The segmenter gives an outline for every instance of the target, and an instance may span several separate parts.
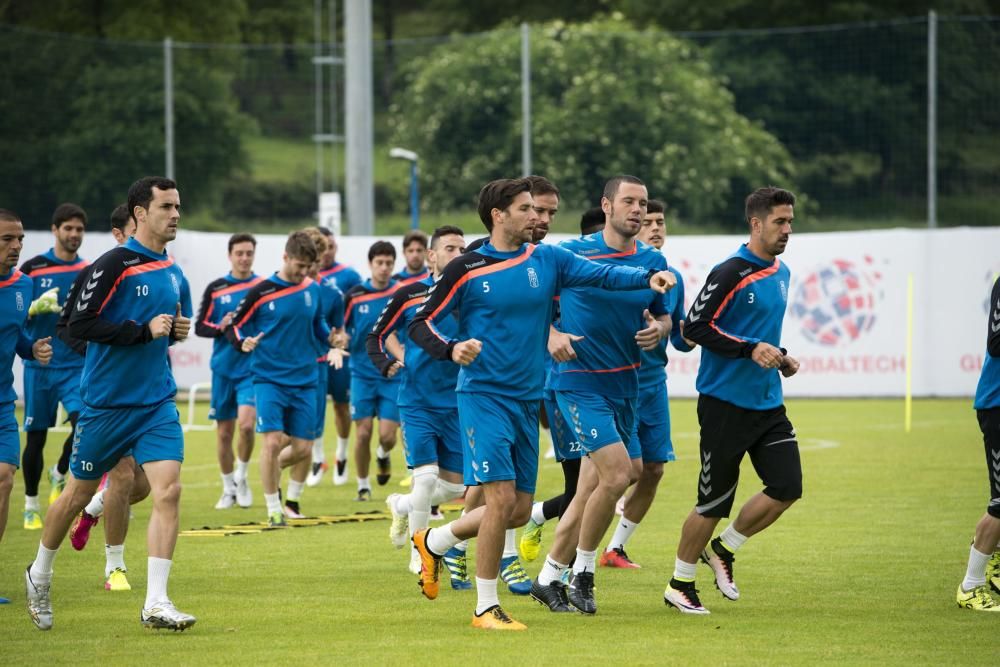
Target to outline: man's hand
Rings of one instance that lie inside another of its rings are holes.
[[[230,311],[224,315],[222,319],[219,324],[220,328],[224,329],[232,324],[236,311]]]
[[[550,326],[550,331],[547,348],[549,353],[554,360],[561,363],[578,358],[571,343],[582,340],[584,336],[561,332]]]
[[[697,343],[685,337],[684,334],[685,320],[680,320],[679,325],[680,329],[679,329],[681,337],[688,346],[693,348],[697,346]]]
[[[459,365],[466,366],[472,363],[478,356],[482,348],[482,343],[476,339],[468,339],[468,340],[457,343],[452,350],[452,360]]]
[[[179,342],[183,342],[188,337],[191,326],[191,319],[183,316],[181,310],[181,304],[177,303],[176,312],[173,320],[172,333],[172,337]]]
[[[332,348],[327,352],[326,357],[327,363],[335,369],[340,370],[343,366],[343,361],[345,357],[350,356],[347,351],[339,348]]]
[[[155,316],[149,323],[148,327],[151,333],[153,339],[170,335],[173,324],[173,316],[165,314]]]
[[[754,348],[750,358],[762,368],[769,369],[776,369],[780,367],[784,358],[781,352],[781,350],[765,342],[758,342]]]
[[[643,314],[647,327],[635,333],[635,340],[640,348],[647,351],[655,349],[661,340],[669,334],[669,326],[655,318],[647,308]]]
[[[791,356],[785,355],[782,363],[779,367],[780,371],[785,378],[789,378],[797,373],[800,367],[799,362]]]
[[[664,293],[675,287],[677,282],[676,277],[671,271],[666,270],[657,272],[650,277],[649,284],[651,289],[658,293]]]
[[[242,351],[248,353],[253,351],[258,345],[260,340],[263,336],[265,332],[262,332],[257,335],[243,339],[241,346]]]
[[[47,365],[51,360],[53,353],[51,343],[51,337],[45,337],[35,341],[32,346],[32,352],[35,360],[43,365]]]
[[[403,362],[398,360],[394,360],[388,369],[386,375],[387,378],[390,379],[394,378],[400,370],[404,368]]]

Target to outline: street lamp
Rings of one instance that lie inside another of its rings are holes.
[[[416,152],[399,147],[392,147],[389,152],[390,158],[402,159],[410,162],[410,197],[411,219],[411,229],[419,229],[419,200],[418,177],[418,156]]]

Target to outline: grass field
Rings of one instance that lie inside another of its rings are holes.
[[[997,664],[997,618],[958,609],[953,599],[967,559],[970,537],[988,499],[981,438],[968,400],[916,402],[913,433],[904,435],[900,401],[790,401],[788,409],[801,441],[806,495],[774,527],[750,540],[740,552],[735,572],[743,597],[736,603],[724,601],[712,585],[707,567],[699,566],[699,583],[710,617],[686,617],[662,604],[662,591],[671,573],[680,523],[693,504],[698,462],[694,402],[677,400],[671,409],[678,461],[668,466],[655,506],[630,543],[629,554],[644,567],[637,571],[598,570],[598,616],[554,615],[527,598],[513,598],[501,584],[501,601],[510,613],[530,627],[526,633],[489,634],[468,629],[476,592],[453,592],[445,583],[436,602],[421,598],[414,577],[406,571],[407,553],[390,547],[387,521],[341,524],[227,537],[180,537],[169,589],[174,602],[200,620],[185,634],[156,634],[142,629],[137,621],[145,590],[145,532],[150,504],[137,505],[126,552],[133,592],[113,594],[103,591],[103,556],[99,529],[87,550],[75,553],[66,542],[56,562],[53,585],[54,629],[46,634],[34,629],[24,610],[23,569],[34,556],[39,535],[21,528],[23,488],[19,477],[12,495],[10,522],[0,550],[0,592],[13,600],[0,608],[0,641],[5,664],[131,664],[156,660],[173,664],[455,664],[815,664]],[[189,528],[262,520],[265,511],[258,481],[253,510],[213,511],[221,487],[214,462],[214,433],[189,432],[180,527]],[[327,476],[322,487],[305,491],[302,508],[312,515],[357,512],[353,485],[333,488]],[[544,497],[562,488],[557,463],[543,459],[538,492]],[[398,448],[393,454],[397,474],[365,509],[383,511],[385,495],[398,489],[402,466]],[[759,489],[753,470],[746,462],[737,504]],[[50,435],[50,458],[62,435]],[[525,565],[533,576],[541,567],[541,560]],[[551,541],[553,527],[547,527],[542,553]]]

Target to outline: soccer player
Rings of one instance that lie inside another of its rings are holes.
[[[601,231],[605,227],[606,221],[605,213],[601,207],[595,207],[584,212],[581,217],[580,224],[580,230],[581,236],[586,236]]]
[[[431,288],[440,278],[445,265],[466,251],[462,229],[450,225],[435,229],[431,239],[428,259],[433,276],[402,286],[393,295],[367,338],[367,352],[372,362],[383,376],[389,378],[400,376],[398,406],[407,463],[413,474],[411,492],[405,495],[391,494],[386,501],[393,518],[389,539],[399,549],[408,543],[408,534],[428,526],[431,507],[463,493],[463,449],[460,436],[455,389],[459,366],[451,361],[433,359],[417,344],[406,345],[403,360],[390,356],[385,344],[386,337],[393,332],[406,329]],[[465,563],[465,554],[453,548],[445,557],[453,574],[451,582],[454,589],[471,588]],[[449,318],[439,325],[447,337],[457,337],[457,319]],[[416,557],[419,572],[419,553]]]
[[[212,391],[209,418],[217,421],[217,453],[223,484],[222,495],[214,509],[227,509],[238,503],[240,507],[251,507],[252,493],[247,480],[247,470],[254,443],[254,427],[256,419],[253,384],[250,369],[250,358],[234,349],[224,335],[225,328],[231,323],[237,307],[248,291],[261,280],[252,270],[257,241],[251,234],[239,233],[231,236],[228,242],[228,256],[232,269],[228,274],[211,282],[205,289],[195,326],[196,336],[214,339],[210,364],[212,372]],[[233,439],[237,424],[239,428],[238,456],[234,468]]]
[[[628,557],[624,547],[651,506],[664,470],[664,462],[676,460],[670,435],[670,416],[666,382],[667,340],[663,339],[654,350],[642,350],[641,365],[638,372],[639,388],[635,424],[628,447],[636,480],[633,492],[625,500],[621,518],[609,543],[599,561],[601,566],[631,569],[641,567]],[[670,341],[678,351],[687,352],[694,348],[682,337],[685,316],[683,279],[680,272],[668,266],[678,282],[669,294],[669,311],[672,322]],[[662,201],[650,199],[637,239],[659,250],[665,242],[665,207]]]
[[[577,357],[554,366],[552,383],[560,412],[571,425],[586,457],[582,461],[576,494],[559,523],[552,548],[532,588],[531,596],[554,611],[570,611],[565,600],[582,613],[595,614],[597,609],[593,591],[597,549],[613,515],[615,503],[627,487],[632,469],[627,448],[633,428],[638,390],[637,370],[641,364],[640,349],[654,349],[670,333],[669,296],[645,290],[619,294],[601,290],[563,289],[560,296],[561,325],[565,331],[580,337],[573,344]],[[666,260],[654,248],[636,241],[648,202],[646,186],[637,177],[624,175],[608,180],[601,201],[608,222],[602,232],[564,242],[563,246],[592,263],[647,268],[668,273]],[[573,565],[568,590],[564,590],[560,577],[572,559]]]
[[[26,444],[22,456],[22,470],[25,486],[24,529],[37,530],[42,528],[38,492],[39,483],[44,469],[43,452],[49,429],[56,425],[58,403],[64,404],[72,430],[63,445],[61,456],[49,472],[51,487],[49,504],[54,502],[64,487],[76,425],[82,405],[80,398],[80,378],[84,360],[57,338],[52,341],[53,356],[47,366],[33,360],[25,361],[24,376]],[[54,239],[53,247],[46,252],[29,260],[22,265],[21,272],[30,277],[35,285],[29,310],[29,337],[35,339],[54,336],[60,309],[59,296],[64,302],[77,275],[87,266],[87,262],[79,257],[78,251],[84,236],[87,219],[85,211],[74,203],[63,203],[53,212],[51,228]]]
[[[350,429],[351,429],[350,394],[351,375],[349,357],[344,357],[342,367],[329,366],[328,371],[328,392],[333,402],[337,440],[337,446],[333,479],[335,485],[347,484],[348,478],[348,469],[347,465]],[[353,287],[361,283],[362,279],[358,272],[345,264],[336,262],[337,244],[332,231],[324,227],[318,227],[319,231],[327,238],[328,248],[322,259],[322,267],[319,272],[320,282],[334,285],[345,295]],[[314,486],[320,482],[327,467],[321,439],[318,444],[314,444],[312,456],[312,469],[307,480],[307,486]]]
[[[53,561],[74,517],[92,497],[102,475],[113,467],[128,449],[143,468],[152,490],[153,506],[148,532],[148,571],[146,600],[139,619],[145,627],[182,630],[196,623],[194,617],[177,610],[166,593],[179,524],[180,470],[183,457],[183,436],[175,403],[176,386],[167,361],[168,344],[186,340],[191,321],[181,314],[181,271],[165,252],[167,243],[176,237],[181,199],[174,181],[160,177],[144,177],[129,187],[128,206],[137,224],[135,236],[100,257],[89,269],[75,302],[65,305],[71,312],[68,325],[70,336],[88,341],[81,385],[83,402],[70,467],[72,474],[62,495],[49,507],[37,555],[25,573],[28,612],[38,629],[50,630],[53,621],[50,594]]]
[[[796,435],[783,404],[781,376],[792,377],[800,364],[779,345],[791,272],[777,257],[785,251],[793,226],[795,196],[786,190],[769,187],[754,191],[745,199],[745,216],[750,232],[749,241],[712,270],[689,312],[683,335],[703,347],[697,381],[701,463],[697,504],[682,526],[674,572],[664,594],[664,601],[684,613],[707,614],[695,586],[696,565],[699,558],[712,568],[717,586],[725,599],[736,600],[741,596],[733,578],[734,554],[749,538],[767,528],[802,495],[802,473]],[[742,458],[748,454],[765,487],[742,506],[736,519],[715,539],[711,539],[720,518],[729,516],[734,501]]]
[[[527,521],[537,476],[538,452],[538,412],[553,297],[559,288],[588,285],[620,290],[654,289],[663,292],[673,279],[657,271],[602,265],[589,262],[560,247],[530,244],[537,219],[528,179],[503,179],[486,184],[480,192],[478,210],[491,239],[479,249],[450,263],[409,326],[410,339],[437,359],[450,359],[462,366],[457,383],[459,418],[465,449],[465,483],[482,485],[486,503],[441,528],[416,531],[412,539],[421,555],[420,587],[428,599],[437,598],[441,556],[461,540],[477,536],[477,603],[472,626],[485,629],[522,630],[526,626],[510,618],[498,604],[497,583],[505,529],[522,525]],[[458,310],[459,339],[444,337],[439,327]]]
[[[407,232],[404,236],[401,244],[405,266],[402,270],[393,275],[392,279],[399,282],[399,287],[415,282],[422,281],[429,277],[430,271],[426,263],[428,251],[428,240],[426,234],[416,228]]]
[[[1000,281],[996,281],[993,286],[990,301],[990,313],[987,326],[987,350],[976,393],[974,404],[984,441],[991,498],[985,513],[977,524],[974,541],[971,547],[966,574],[957,591],[957,603],[959,607],[981,611],[1000,612],[1000,605],[991,597],[987,581],[994,590],[1000,593],[1000,506]]]
[[[250,290],[238,307],[226,334],[242,352],[251,353],[251,367],[257,414],[257,430],[263,437],[260,467],[269,527],[287,527],[279,495],[280,469],[292,466],[309,456],[315,427],[316,341],[326,344],[332,337],[323,317],[319,287],[306,275],[318,257],[314,244],[307,233],[299,231],[291,233],[286,241],[282,268],[270,277],[259,282]]]
[[[19,460],[20,444],[14,404],[16,394],[13,388],[14,379],[12,366],[15,353],[26,360],[33,360],[43,365],[51,360],[54,351],[49,339],[30,340],[26,325],[34,286],[32,279],[16,268],[23,245],[24,233],[20,217],[11,211],[0,208],[0,356],[0,455],[0,540],[4,534],[8,516],[9,500]],[[0,605],[9,602],[8,598],[0,597]]]
[[[399,378],[385,379],[366,353],[366,339],[398,285],[391,277],[396,255],[393,245],[385,241],[377,241],[369,249],[368,256],[371,278],[352,288],[345,294],[345,328],[349,338],[349,351],[355,362],[351,366],[351,385],[350,392],[351,414],[355,427],[355,464],[357,475],[357,501],[371,500],[371,486],[368,478],[371,459],[370,443],[373,432],[374,416],[379,418],[378,440],[379,444],[376,453],[377,481],[380,486],[385,485],[391,477],[390,451],[395,446],[399,417],[397,403],[399,388]]]

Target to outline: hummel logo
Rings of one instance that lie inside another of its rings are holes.
[[[746,276],[747,275],[753,271],[752,267],[748,267],[748,268],[742,271],[738,274],[741,278]]]
[[[137,257],[130,260],[124,261],[123,260],[123,265],[126,266],[131,266],[137,264],[141,261],[141,258]]]
[[[469,264],[465,264],[466,269],[472,269],[486,264],[486,260],[482,258],[482,260]]]
[[[699,485],[699,491],[703,494],[701,495],[708,496],[711,492],[713,487],[700,484]]]

